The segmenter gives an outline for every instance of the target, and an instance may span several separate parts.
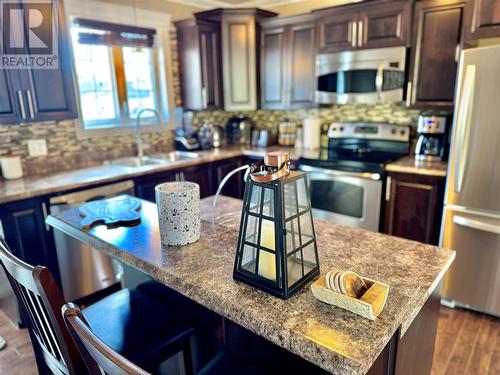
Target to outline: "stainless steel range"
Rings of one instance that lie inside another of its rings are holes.
[[[410,146],[410,126],[370,123],[331,123],[328,132],[329,143],[327,149],[306,153],[299,161],[299,169],[308,173],[314,217],[345,225],[376,231],[380,230],[380,217],[385,185],[385,175],[384,168],[385,164],[408,154]]]

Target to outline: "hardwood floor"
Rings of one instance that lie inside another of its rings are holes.
[[[0,351],[0,374],[25,375],[34,375],[38,373],[32,346],[28,332],[24,329],[21,330],[17,329],[7,317],[1,309],[0,312],[0,335],[6,340],[7,345],[4,349]]]
[[[432,375],[453,374],[465,374],[496,375],[500,374],[500,319],[460,309],[451,309],[441,306],[436,339],[432,371]]]
[[[488,316],[459,309],[451,309],[441,306],[433,361],[432,375],[457,374],[478,375],[500,375],[500,319],[493,318]],[[0,374],[23,375],[37,374],[37,370],[29,336],[26,330],[17,330],[0,309],[0,335],[6,339],[7,347],[0,352]]]

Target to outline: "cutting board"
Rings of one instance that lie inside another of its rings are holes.
[[[86,203],[79,208],[80,214],[82,216],[81,225],[84,227],[89,228],[100,224],[104,224],[110,227],[114,227],[122,225],[133,225],[140,222],[140,212],[141,204],[140,200],[130,197],[124,197],[126,198],[101,200],[93,201]]]

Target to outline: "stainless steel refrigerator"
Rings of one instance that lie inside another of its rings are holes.
[[[461,54],[459,66],[451,150],[448,171],[444,215],[440,243],[443,247],[457,250],[457,256],[445,279],[443,297],[456,304],[480,311],[500,316],[500,45],[466,50]]]

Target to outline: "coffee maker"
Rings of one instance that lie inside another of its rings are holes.
[[[416,145],[415,154],[415,159],[418,161],[439,161],[447,159],[448,139],[448,134],[447,130],[450,117],[449,115],[437,114],[426,112],[419,115],[417,131],[419,135]]]

